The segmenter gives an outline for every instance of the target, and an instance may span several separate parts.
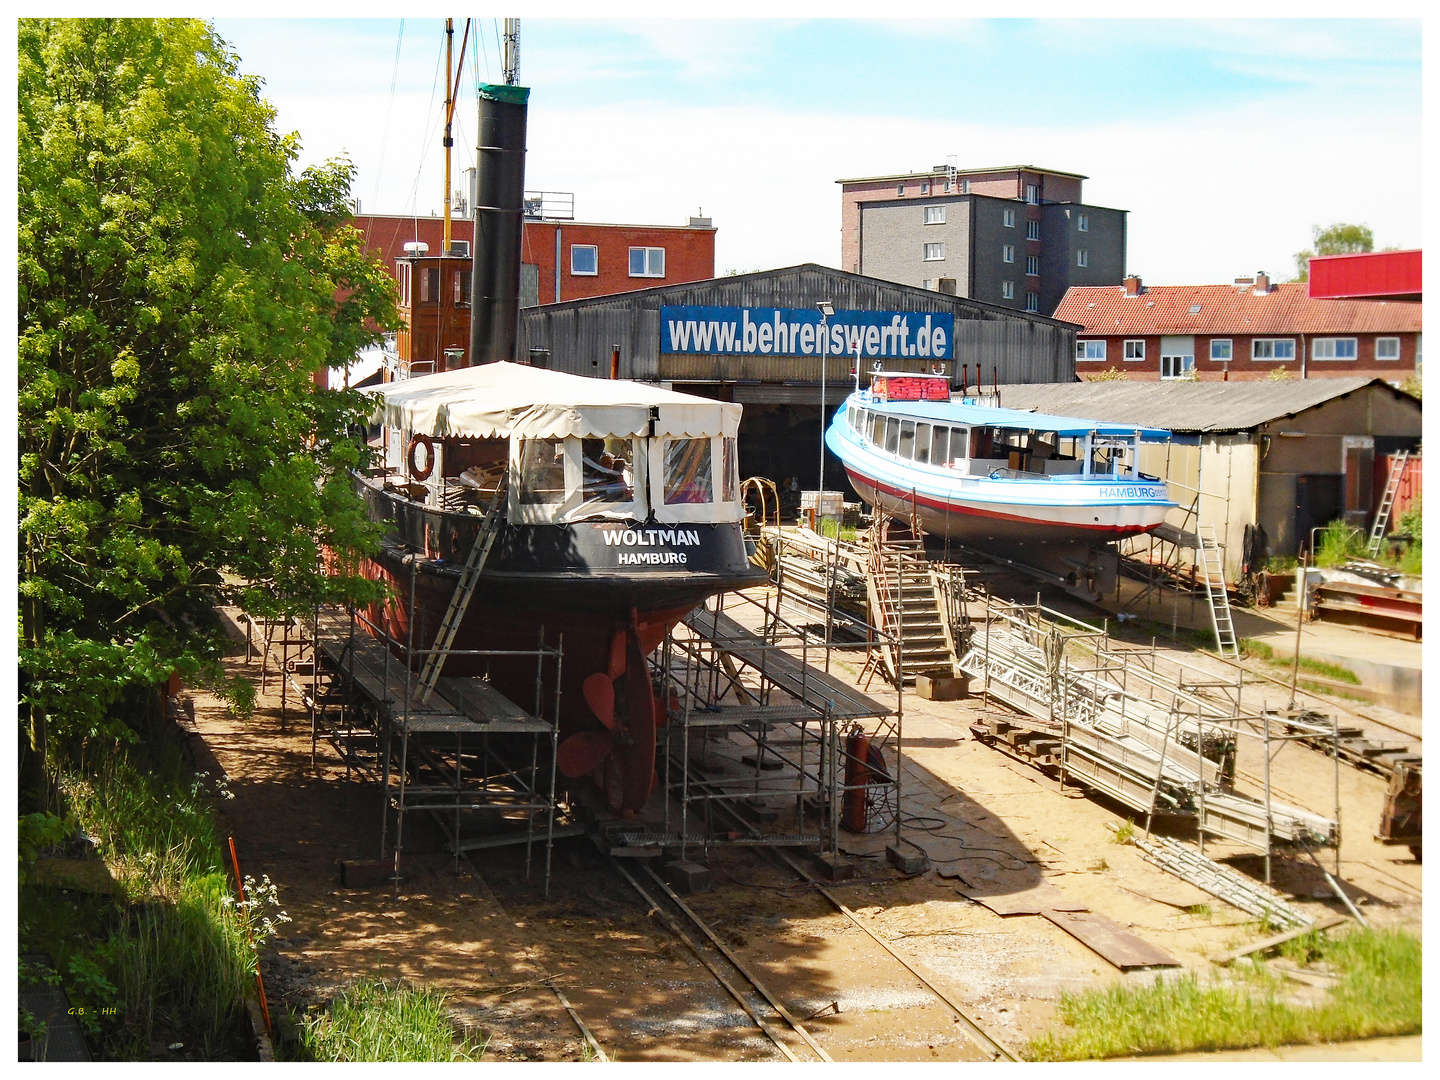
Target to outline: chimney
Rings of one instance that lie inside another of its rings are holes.
[[[1250,277],[1238,277],[1234,279],[1234,287],[1238,290],[1243,291],[1251,288],[1254,283],[1254,279]]]
[[[1266,271],[1262,270],[1257,273],[1254,282],[1254,295],[1266,295],[1271,291],[1269,275]]]
[[[1139,275],[1132,274],[1123,279],[1123,285],[1126,296],[1137,296],[1141,294],[1143,290],[1142,282]]]
[[[518,323],[528,90],[520,86],[481,84],[478,91],[479,103],[476,196],[473,206],[474,228],[470,354],[472,365],[515,360]]]

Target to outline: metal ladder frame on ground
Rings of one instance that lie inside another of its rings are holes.
[[[1367,545],[1367,555],[1373,559],[1378,555],[1388,529],[1391,512],[1395,498],[1409,459],[1410,454],[1408,450],[1400,450],[1392,461],[1390,470],[1380,506],[1377,510],[1375,518]]]

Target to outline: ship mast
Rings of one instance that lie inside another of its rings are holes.
[[[451,159],[453,142],[452,127],[456,94],[463,64],[470,23],[468,18],[462,40],[459,62],[455,67],[453,81],[452,74],[453,19],[446,18],[446,82],[445,121],[443,141],[444,151],[444,214],[442,254],[449,254],[452,247],[452,204]]]

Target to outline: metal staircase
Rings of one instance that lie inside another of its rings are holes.
[[[878,534],[872,540],[867,588],[874,624],[889,637],[881,649],[890,678],[910,683],[917,675],[942,669],[950,673],[954,663],[928,560],[921,540],[889,538]],[[897,651],[893,641],[901,642]]]
[[[1204,585],[1219,655],[1223,658],[1238,659],[1239,652],[1224,574],[1224,562],[1223,553],[1216,539],[1213,526],[1198,525],[1197,530],[1200,543],[1197,553],[1200,561],[1201,577]]]
[[[485,563],[503,522],[503,508],[506,496],[506,485],[502,477],[488,508],[462,570],[461,575],[421,671],[417,691],[418,701],[427,703],[441,674],[446,655],[451,647],[475,590]]]
[[[1393,458],[1382,500],[1376,514],[1367,545],[1367,555],[1373,559],[1378,555],[1389,525],[1393,504],[1410,455],[1408,450],[1402,450]]]

